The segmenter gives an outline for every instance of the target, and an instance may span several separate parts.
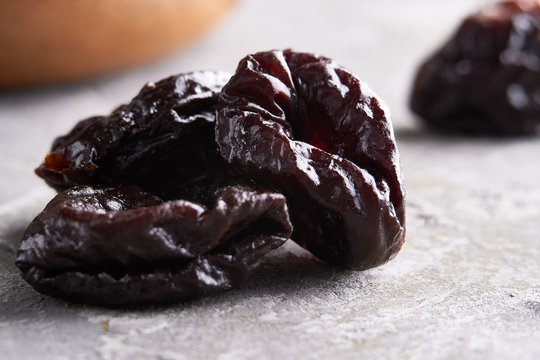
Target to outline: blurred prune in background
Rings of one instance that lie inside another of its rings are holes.
[[[525,1],[503,1],[486,7],[466,18],[450,40],[421,66],[415,80],[410,104],[413,111],[419,115],[428,125],[438,130],[472,134],[505,135],[529,135],[537,133],[540,122],[540,3],[536,1]]]

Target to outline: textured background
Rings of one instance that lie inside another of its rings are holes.
[[[83,84],[0,94],[0,300],[0,359],[220,359],[331,358],[536,359],[540,358],[540,192],[539,139],[478,139],[430,135],[418,128],[406,107],[407,95],[414,69],[420,60],[450,34],[462,16],[485,1],[380,0],[376,1],[246,0],[208,36],[188,50],[154,65]],[[134,96],[145,81],[156,80],[169,74],[198,69],[220,69],[233,71],[238,60],[249,52],[287,47],[329,55],[355,72],[386,100],[392,111],[408,194],[408,229],[406,245],[395,260],[379,268],[363,272],[336,270],[316,261],[292,243],[271,255],[247,284],[235,291],[192,303],[162,308],[120,311],[73,305],[39,295],[23,282],[13,265],[14,252],[23,229],[54,194],[31,172],[40,162],[54,137],[72,127],[75,121],[91,115],[105,113]]]

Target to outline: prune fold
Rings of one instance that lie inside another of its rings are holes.
[[[165,198],[174,198],[178,189],[193,180],[215,175],[223,170],[214,139],[215,106],[219,92],[230,76],[224,72],[199,71],[169,77],[156,83],[148,83],[130,103],[120,106],[108,116],[98,116],[81,121],[67,134],[56,139],[43,164],[36,169],[36,173],[59,191],[75,185],[134,184]]]
[[[366,269],[386,262],[398,252],[404,240],[405,224],[404,191],[402,186],[399,158],[388,113],[381,101],[351,73],[328,58],[286,50],[262,52],[247,56],[240,63],[234,75],[220,93],[217,107],[216,130],[216,141],[223,157],[237,171],[257,183],[286,195],[294,228],[292,239],[321,259],[331,263],[355,269]]]
[[[410,102],[411,109],[429,126],[442,131],[482,135],[533,135],[538,133],[540,125],[540,3],[536,1],[502,1],[488,6],[467,17],[444,46],[423,62],[419,69],[414,82]]]
[[[214,193],[214,206],[209,209],[196,203],[180,200],[166,202],[133,186],[100,187],[78,186],[64,191],[57,195],[29,226],[24,235],[17,255],[16,264],[20,269],[25,280],[40,292],[74,301],[104,305],[117,305],[147,303],[165,303],[188,300],[231,289],[241,285],[260,258],[286,241],[291,232],[285,197],[281,194],[258,191],[240,186],[222,188]]]

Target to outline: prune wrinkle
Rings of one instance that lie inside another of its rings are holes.
[[[537,135],[540,125],[540,103],[536,99],[540,93],[540,10],[540,3],[533,1],[503,1],[488,6],[467,17],[444,46],[427,59],[420,67],[414,81],[410,103],[411,108],[430,127],[437,130],[477,135]]]
[[[121,186],[102,188],[79,186],[59,193],[31,224],[24,235],[17,256],[16,264],[21,270],[26,281],[43,293],[78,301],[102,304],[155,303],[187,300],[236,287],[244,281],[257,261],[269,251],[284,243],[292,231],[288,216],[286,201],[281,194],[258,191],[239,186],[223,188],[216,191],[214,205],[210,210],[201,205],[183,200],[166,202],[133,186]]]
[[[236,170],[258,183],[284,193],[287,197],[294,229],[293,239],[323,260],[355,269],[364,269],[384,263],[396,254],[403,242],[405,229],[404,192],[401,182],[399,159],[387,111],[373,93],[352,74],[328,58],[288,50],[265,52],[249,55],[240,62],[236,72],[220,94],[217,108],[216,139],[221,154]]]

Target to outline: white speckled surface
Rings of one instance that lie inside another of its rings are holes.
[[[500,140],[434,136],[417,129],[405,105],[412,72],[419,59],[452,30],[460,17],[482,1],[381,0],[377,2],[359,1],[283,1],[246,0],[211,34],[188,51],[148,67],[84,84],[30,91],[0,94],[0,317],[0,359],[323,359],[395,358],[428,359],[540,359],[540,205],[540,138]],[[32,172],[48,148],[53,137],[70,128],[77,119],[106,112],[132,97],[144,82],[178,72],[208,68],[233,70],[237,61],[249,51],[288,47],[330,55],[360,75],[384,98],[392,109],[408,192],[408,241],[396,259],[382,267],[364,272],[336,270],[318,262],[291,243],[273,254],[242,289],[192,303],[168,307],[119,311],[67,304],[38,294],[22,281],[13,265],[14,251],[23,229],[54,194]]]

